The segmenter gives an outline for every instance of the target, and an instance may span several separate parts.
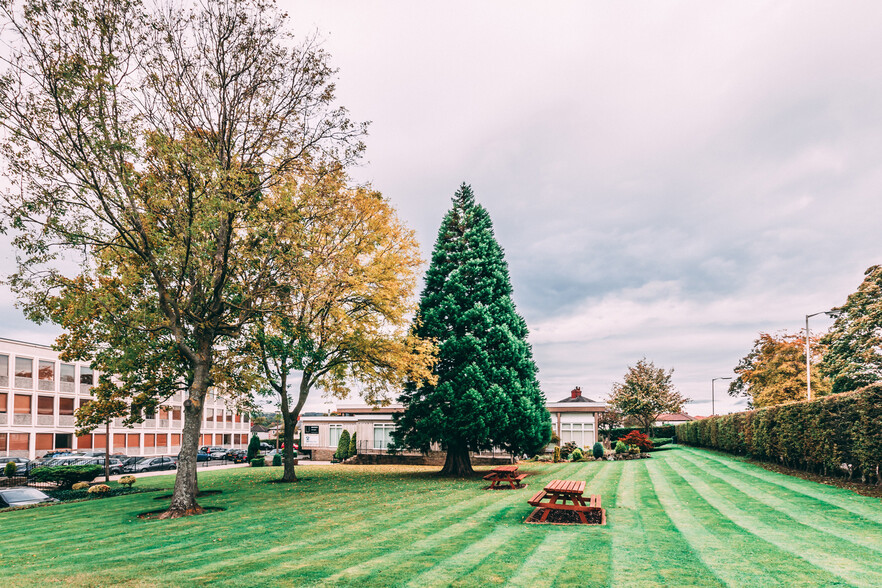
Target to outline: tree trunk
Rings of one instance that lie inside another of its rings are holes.
[[[449,445],[444,466],[441,472],[442,475],[455,476],[461,477],[470,475],[474,473],[470,460],[468,448],[463,446],[459,446]]]
[[[204,402],[208,385],[208,368],[198,368],[189,392],[189,397],[184,403],[184,425],[182,434],[181,445],[174,488],[169,509],[159,517],[163,519],[170,519],[193,515],[202,514],[203,510],[196,501],[198,492],[197,471],[197,458],[200,436]]]
[[[287,393],[286,376],[282,377],[281,386],[277,389],[281,398],[280,406],[281,410],[284,430],[284,440],[285,450],[283,456],[283,473],[282,482],[296,482],[297,478],[295,473],[293,452],[294,432],[299,415],[310,391],[310,380],[313,375],[309,372],[304,372],[300,384],[298,402],[291,410]]]

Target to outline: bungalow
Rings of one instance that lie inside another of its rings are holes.
[[[657,416],[652,426],[657,426],[676,425],[695,420],[695,418],[685,413],[676,413],[672,414],[668,413],[664,413]]]

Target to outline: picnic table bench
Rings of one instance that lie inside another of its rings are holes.
[[[522,482],[527,476],[527,474],[517,474],[518,465],[503,465],[497,466],[491,469],[491,473],[483,476],[484,479],[490,481],[491,485],[487,489],[499,489],[502,484],[507,484],[513,489],[520,488],[524,486]]]
[[[569,511],[577,513],[582,524],[589,524],[585,513],[599,512],[601,524],[606,524],[605,511],[602,507],[600,495],[591,495],[588,499],[587,504],[583,495],[585,488],[585,481],[553,480],[542,490],[536,493],[527,503],[537,508],[534,514],[542,513],[536,522],[545,522],[551,512],[556,511]],[[534,518],[532,514],[530,518]]]

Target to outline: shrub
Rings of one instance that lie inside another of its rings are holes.
[[[631,454],[639,454],[641,451],[639,446],[635,445],[630,445],[628,448],[628,453]]]
[[[87,491],[90,494],[94,494],[103,495],[109,492],[111,489],[108,485],[104,484],[99,484],[90,487]]]
[[[602,458],[604,454],[604,448],[601,442],[596,442],[592,448],[592,453],[595,458]]]
[[[351,457],[357,455],[357,441],[356,437],[357,433],[353,433],[350,440],[347,457]]]
[[[578,461],[578,460],[582,459],[583,455],[582,451],[580,448],[576,448],[572,453],[570,458],[574,461]]]
[[[68,489],[75,483],[84,481],[88,482],[92,480],[103,472],[104,468],[99,465],[74,465],[70,466],[47,466],[35,468],[31,473],[34,480],[38,482],[57,482],[61,488]]]
[[[334,455],[334,457],[340,461],[347,459],[350,440],[350,435],[348,431],[344,429],[341,434],[338,444],[338,448]]]
[[[578,445],[572,441],[565,444],[561,447],[561,455],[562,459],[567,459],[572,452],[578,448]]]
[[[76,491],[80,490],[87,489],[91,486],[88,482],[79,482],[72,485],[71,489]]]
[[[623,454],[627,452],[628,451],[628,447],[624,442],[620,441],[619,440],[616,444],[615,449],[615,453],[618,454]]]
[[[554,448],[553,459],[553,463],[557,463],[561,461],[561,449],[560,447],[556,447]]]
[[[652,443],[653,448],[655,448],[670,444],[673,442],[673,438],[667,437],[658,437],[654,438],[649,439]]]
[[[16,473],[17,464],[14,462],[9,461],[4,468],[4,475],[8,478],[14,477]]]
[[[251,467],[263,467],[267,464],[265,464],[265,459],[262,455],[251,460],[250,459],[250,463]]]
[[[633,431],[645,432],[645,430],[638,427],[621,427],[610,429],[608,433],[609,438],[613,443]],[[649,434],[652,437],[675,437],[675,425],[664,425],[662,426],[651,427]]]
[[[249,442],[247,449],[247,459],[249,462],[260,454],[260,441],[257,435],[253,434]]]
[[[281,466],[282,464],[282,458],[281,454],[278,454],[278,453],[273,455],[272,464],[274,466]]]
[[[559,436],[554,429],[552,425],[551,430],[550,444],[559,445],[560,443],[560,438]]]
[[[135,484],[136,480],[135,476],[129,476],[131,475],[127,476],[124,476],[119,479],[119,484],[124,485],[130,488],[131,486]]]
[[[648,436],[638,431],[632,431],[619,440],[629,446],[637,446],[642,451],[648,451],[654,446]]]

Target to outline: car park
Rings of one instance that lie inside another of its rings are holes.
[[[231,450],[227,453],[227,459],[232,461],[235,463],[243,463],[247,461],[247,451],[239,449],[235,449]]]
[[[200,448],[200,451],[210,454],[210,459],[215,460],[220,460],[225,459],[228,449],[223,447],[217,446],[208,446]]]
[[[30,461],[26,458],[20,457],[10,457],[6,458],[0,458],[0,472],[2,472],[3,466],[10,462],[16,463],[16,476],[22,476],[26,474],[29,468]]]
[[[37,489],[28,487],[14,487],[10,488],[0,488],[0,508],[23,506],[44,503],[58,502],[58,500],[49,496]]]
[[[129,473],[139,473],[153,471],[173,470],[177,468],[175,461],[169,457],[143,457],[133,464],[127,467],[125,471]]]

